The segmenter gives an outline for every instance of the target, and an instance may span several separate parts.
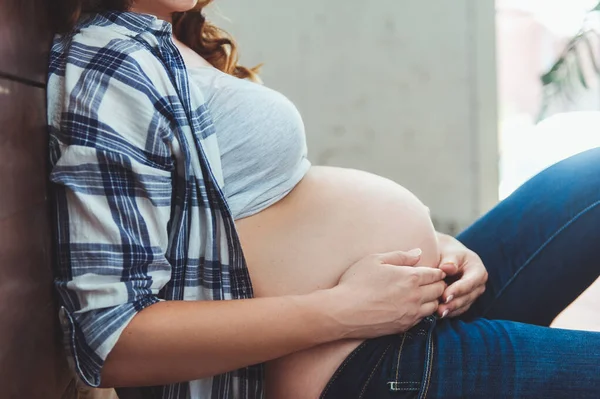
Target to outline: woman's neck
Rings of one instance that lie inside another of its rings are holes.
[[[167,22],[172,23],[172,13],[165,12],[161,12],[157,10],[150,9],[146,7],[135,7],[135,6],[131,8],[132,13],[133,12],[153,15],[156,17]]]

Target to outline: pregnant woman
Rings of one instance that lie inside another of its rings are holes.
[[[257,72],[237,65],[235,46],[225,33],[205,21],[201,11],[210,1],[184,0],[62,0],[55,9],[60,31],[51,50],[48,90],[51,170],[56,202],[56,284],[62,303],[60,315],[75,372],[89,386],[117,387],[121,398],[262,398],[289,399],[538,397],[543,398],[600,398],[600,333],[548,329],[551,320],[600,275],[600,151],[593,150],[563,162],[538,175],[456,239],[434,231],[427,207],[406,189],[379,176],[352,170],[312,166],[308,160],[303,123],[295,107],[280,94],[254,82]]]

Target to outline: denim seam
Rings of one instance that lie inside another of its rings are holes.
[[[372,378],[385,356],[389,350],[391,346],[392,345],[388,345],[380,358],[373,368],[362,389],[358,399],[363,399],[364,395],[369,384]]]
[[[400,347],[398,353],[398,357],[396,371],[396,375],[395,382],[398,383],[399,377],[399,373],[401,357],[402,353],[406,338],[406,336],[404,333],[403,335]]]
[[[320,398],[325,399],[328,392],[331,387],[348,364],[363,348],[367,346],[367,340],[366,340],[350,354],[338,368],[333,376],[332,376],[327,385],[321,394]]]
[[[426,399],[429,390],[431,379],[435,346],[433,339],[433,331],[436,325],[436,318],[430,318],[432,324],[430,327],[427,340],[426,352],[426,356],[425,373],[423,381],[424,385],[424,391],[419,399]]]
[[[538,256],[544,248],[550,244],[554,239],[568,227],[587,213],[600,204],[600,201],[596,201],[582,210],[576,215],[569,220],[561,227],[540,246],[524,263],[502,288],[495,297],[492,302],[482,313],[484,317],[491,309],[499,298],[503,295],[506,290],[515,280],[528,265],[532,262],[534,258]]]
[[[425,384],[425,391],[421,399],[426,399],[430,385],[431,380],[432,368],[432,363],[431,358],[433,357],[434,353],[434,345],[432,341],[431,343],[431,349],[429,358],[427,360],[427,378]]]

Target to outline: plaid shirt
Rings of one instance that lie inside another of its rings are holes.
[[[61,301],[60,317],[73,367],[81,380],[91,386],[98,386],[104,361],[125,328],[139,311],[162,300],[226,300],[250,298],[253,292],[234,224],[223,195],[220,156],[214,129],[201,92],[189,82],[183,61],[172,41],[171,25],[148,15],[129,13],[108,13],[85,17],[72,34],[56,37],[51,53],[48,88],[51,176],[54,188],[56,227],[56,285]],[[234,398],[253,399],[263,397],[263,367],[255,366],[211,378],[185,383],[130,391],[143,398]]]

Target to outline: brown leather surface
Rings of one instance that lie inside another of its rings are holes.
[[[44,83],[47,65],[47,56],[51,35],[46,28],[47,6],[53,1],[45,0],[0,0],[0,399],[24,398],[57,399],[74,397],[73,385],[67,390],[72,375],[68,372],[57,326],[57,316],[52,285],[51,260],[51,238],[47,196],[47,139]]]
[[[69,378],[56,325],[57,319],[53,294],[51,268],[51,238],[48,213],[47,194],[47,135],[46,131],[45,90],[35,87],[0,79],[0,321],[0,398],[61,398],[69,382]]]
[[[50,35],[48,33],[48,8],[55,0],[0,0],[0,72],[31,80],[41,84],[45,83],[45,76]]]

